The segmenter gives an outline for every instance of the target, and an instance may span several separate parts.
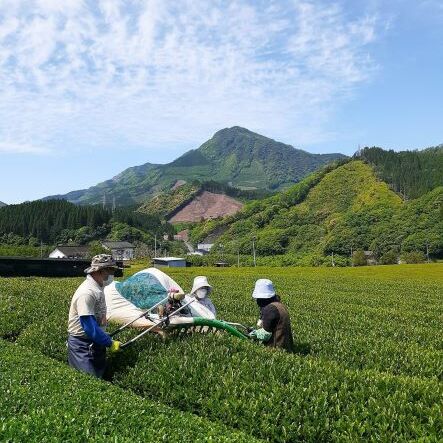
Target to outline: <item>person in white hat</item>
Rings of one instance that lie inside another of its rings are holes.
[[[268,279],[260,279],[256,281],[254,290],[252,296],[255,299],[260,310],[260,318],[257,324],[258,329],[251,331],[250,336],[262,342],[267,346],[281,348],[289,352],[293,352],[294,347],[292,333],[291,324],[287,308],[281,303],[280,299],[276,293],[272,281]]]
[[[111,255],[99,254],[92,258],[91,265],[85,270],[86,278],[76,291],[71,301],[68,324],[68,362],[71,367],[102,379],[106,363],[106,348],[110,348],[111,352],[119,351],[120,342],[113,340],[104,330],[106,326],[106,314],[107,310],[104,292],[104,287],[112,282],[115,270],[119,269]]]
[[[186,297],[185,302],[195,299],[193,303],[189,305],[189,308],[193,317],[197,316],[202,317],[213,319],[216,317],[216,309],[212,301],[209,296],[212,290],[212,286],[208,282],[207,277],[203,276],[198,276],[194,278],[193,285],[190,295]]]

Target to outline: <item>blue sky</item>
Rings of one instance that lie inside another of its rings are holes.
[[[439,0],[323,0],[262,1],[222,0],[1,0],[0,5],[0,202],[13,203],[88,187],[113,176],[128,167],[147,162],[167,163],[189,149],[197,147],[221,128],[238,125],[311,152],[340,152],[351,155],[359,146],[374,145],[392,149],[416,149],[443,143],[443,1]]]

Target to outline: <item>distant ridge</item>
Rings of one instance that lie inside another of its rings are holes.
[[[115,200],[117,205],[140,204],[159,192],[170,190],[179,179],[188,182],[195,180],[205,181],[212,180],[243,189],[276,190],[290,186],[320,167],[335,160],[347,157],[341,154],[313,154],[276,141],[241,127],[235,126],[217,131],[212,138],[204,143],[197,149],[191,150],[169,164],[162,165],[149,163],[127,169],[113,178],[88,189],[73,191],[66,194],[49,196],[44,199],[64,199],[77,204],[101,204],[105,198],[108,203]]]

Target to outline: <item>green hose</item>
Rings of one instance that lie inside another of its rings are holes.
[[[208,319],[201,317],[193,317],[192,320],[192,326],[205,326],[223,330],[227,331],[230,334],[239,338],[243,339],[247,339],[249,338],[234,327],[221,320]],[[175,329],[181,329],[181,327],[187,328],[191,325],[179,324],[174,325],[170,325],[170,328]]]

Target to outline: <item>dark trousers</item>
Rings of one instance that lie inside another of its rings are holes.
[[[67,340],[68,350],[68,362],[70,366],[80,371],[88,373],[95,376],[95,377],[102,378],[106,367],[106,347],[101,345],[94,344],[91,340],[84,338],[69,335]]]

